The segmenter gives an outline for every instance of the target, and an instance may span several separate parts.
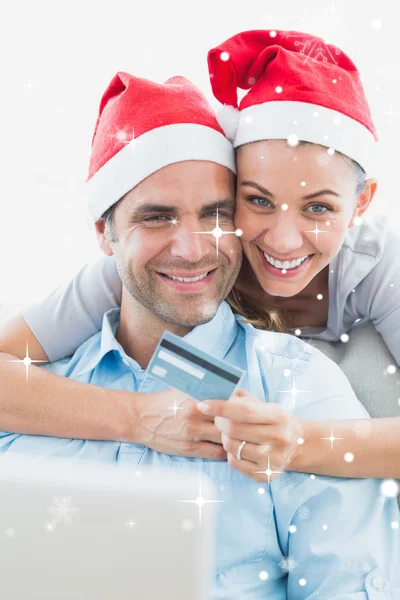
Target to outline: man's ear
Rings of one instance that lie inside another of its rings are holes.
[[[95,229],[98,242],[102,251],[108,256],[112,256],[113,254],[112,248],[106,236],[105,231],[105,219],[101,218],[95,222]]]
[[[350,221],[348,227],[352,227],[355,225],[354,220],[362,216],[368,208],[374,197],[377,190],[377,181],[372,178],[367,178],[364,191],[358,196],[357,203]]]

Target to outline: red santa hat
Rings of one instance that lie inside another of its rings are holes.
[[[233,140],[235,148],[250,142],[273,139],[287,139],[293,145],[300,140],[322,145],[340,152],[356,161],[367,171],[373,166],[375,145],[377,136],[358,70],[348,56],[338,48],[313,35],[291,31],[256,30],[239,33],[208,52],[208,63],[211,83],[214,95],[226,107],[227,115],[222,108],[219,120],[227,135]],[[250,90],[238,104],[237,89]]]
[[[92,220],[97,221],[105,211],[148,176],[169,164],[191,160],[211,161],[226,167],[235,172],[234,150],[217,121],[213,110],[201,92],[190,82],[182,77],[174,77],[162,84],[139,78],[124,72],[118,72],[113,78],[102,97],[92,142],[92,150],[86,189],[89,213]]]

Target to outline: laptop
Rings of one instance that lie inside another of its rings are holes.
[[[214,574],[214,503],[203,504],[199,498],[213,499],[214,489],[210,481],[189,471],[160,471],[150,467],[137,471],[117,465],[4,454],[0,458],[0,576],[2,597],[17,600],[209,600]]]

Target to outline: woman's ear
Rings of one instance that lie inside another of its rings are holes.
[[[108,256],[112,256],[113,254],[112,248],[105,233],[105,219],[101,218],[95,222],[95,230],[99,245],[102,251]]]
[[[377,181],[372,178],[367,178],[365,183],[365,187],[363,192],[359,195],[357,199],[357,203],[350,221],[348,227],[352,227],[355,225],[354,220],[360,217],[365,213],[373,199],[377,190]]]

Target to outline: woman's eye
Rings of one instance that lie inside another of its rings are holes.
[[[246,199],[250,204],[261,207],[267,207],[272,206],[270,202],[270,201],[265,198],[261,197],[250,196]]]
[[[313,214],[323,214],[326,212],[330,212],[333,210],[329,207],[324,205],[319,204],[315,204],[310,206],[305,210],[307,210]],[[311,210],[311,209],[315,209],[316,210]]]

